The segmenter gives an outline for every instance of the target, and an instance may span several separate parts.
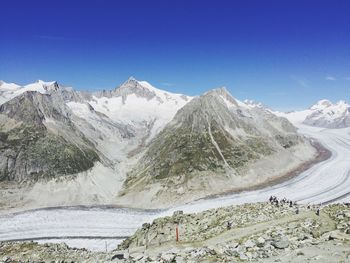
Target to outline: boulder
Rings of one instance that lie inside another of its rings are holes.
[[[274,241],[271,243],[275,248],[280,249],[284,249],[288,247],[289,247],[289,241],[286,239],[280,239],[282,240],[278,240]]]
[[[120,253],[116,253],[118,254],[113,255],[111,259],[111,260],[120,259],[124,259],[124,254]]]
[[[259,237],[257,240],[257,246],[259,247],[263,247],[265,243],[265,239],[263,237]]]
[[[253,241],[249,239],[244,243],[244,247],[249,248],[251,248],[255,246],[255,245],[254,241]]]
[[[171,253],[166,253],[161,255],[161,259],[165,261],[166,262],[173,262],[174,258],[175,260],[175,255]]]

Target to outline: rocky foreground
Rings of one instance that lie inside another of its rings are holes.
[[[180,211],[175,212],[173,216],[156,219],[152,224],[145,223],[136,233],[127,239],[114,251],[106,253],[70,248],[63,244],[46,244],[42,245],[32,242],[19,243],[15,242],[0,244],[0,262],[165,262],[292,262],[350,262],[350,206],[343,204],[331,205],[323,207],[317,216],[317,207],[312,206],[296,205],[291,206],[287,203],[272,204],[268,203],[256,203],[209,210],[195,214],[184,214]],[[176,227],[178,231],[178,241],[176,241]]]

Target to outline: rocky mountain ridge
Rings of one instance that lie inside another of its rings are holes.
[[[254,184],[254,180],[264,181],[264,173],[272,177],[276,176],[273,171],[264,166],[264,171],[256,166],[254,170],[253,165],[268,159],[274,159],[278,154],[280,163],[287,159],[284,168],[291,169],[300,159],[300,154],[307,156],[313,156],[312,149],[305,138],[297,134],[295,127],[285,119],[276,116],[269,111],[259,107],[252,107],[233,98],[225,88],[213,90],[193,99],[178,111],[171,122],[151,141],[145,153],[128,175],[121,197],[131,196],[135,201],[140,194],[140,200],[176,200],[193,197],[200,198],[214,193],[215,189],[227,190]],[[248,172],[251,172],[249,182],[245,181]],[[259,168],[259,175],[254,174]],[[211,192],[207,190],[214,188]]]
[[[136,205],[147,207],[152,203],[160,206],[167,206],[174,201],[175,196],[180,195],[176,200],[181,203],[224,191],[234,190],[239,186],[248,187],[282,175],[311,160],[316,155],[315,150],[305,138],[297,134],[296,129],[286,119],[278,117],[265,108],[242,102],[236,99],[223,88],[211,90],[200,96],[192,97],[160,90],[145,81],[138,81],[131,77],[116,89],[92,93],[76,91],[72,88],[63,86],[56,82],[38,82],[24,86],[4,83],[0,86],[0,131],[2,135],[0,161],[1,181],[36,181],[40,178],[40,183],[20,194],[19,200],[31,200],[26,203],[42,202],[45,195],[45,205],[70,204],[73,195],[75,202],[82,203],[120,202],[127,205],[135,206],[136,199],[142,201]],[[63,193],[58,196],[52,196],[52,189]],[[97,185],[92,192],[91,185]],[[73,189],[81,189],[72,194]]]
[[[20,181],[28,179],[36,180],[43,177],[51,177],[56,175],[73,174],[91,168],[99,158],[92,145],[70,120],[69,111],[59,97],[52,96],[34,91],[27,91],[6,102],[0,106],[0,128],[1,132],[0,155],[0,178],[3,180],[10,180]]]

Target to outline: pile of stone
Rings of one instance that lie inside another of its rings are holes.
[[[0,262],[3,263],[19,263],[24,262],[28,263],[49,262],[71,263],[72,262],[106,262],[110,260],[113,255],[108,253],[100,253],[89,251],[85,249],[70,248],[65,243],[57,244],[39,244],[35,242],[0,242]]]
[[[175,236],[175,228],[178,226],[181,242],[191,242],[204,240],[224,232],[229,228],[238,228],[272,220],[286,216],[295,214],[295,208],[288,205],[278,207],[269,203],[257,203],[255,204],[246,204],[238,206],[233,206],[215,209],[207,210],[203,212],[194,214],[184,214],[180,212],[175,212],[173,216],[155,219],[152,224],[145,224],[132,236],[124,241],[119,247],[121,249],[144,246],[156,246],[174,240]],[[300,206],[300,209],[307,209]]]
[[[318,245],[333,239],[344,242],[345,247],[350,247],[350,208],[344,205],[330,205],[320,210],[320,214],[315,213],[319,207],[296,205],[276,206],[270,203],[258,203],[210,210],[195,214],[184,214],[176,211],[173,216],[157,219],[151,224],[144,224],[134,235],[123,242],[119,248],[132,250],[143,246],[143,252],[131,253],[129,260],[131,262],[223,262],[263,261],[269,258],[280,257],[287,253]],[[211,238],[231,230],[242,228],[264,222],[276,220],[294,215],[293,220],[263,229],[250,235],[248,234],[239,239],[232,238],[228,241],[218,239],[216,243],[210,242]],[[180,242],[174,242],[176,225],[180,226]],[[169,249],[155,254],[153,249],[159,247],[163,247]],[[230,222],[229,228],[226,222]]]
[[[341,204],[327,206],[321,209],[319,214],[315,213],[318,207],[295,205],[281,205],[277,206],[273,203],[256,203],[209,210],[195,214],[185,214],[180,211],[175,212],[173,216],[156,219],[152,224],[145,223],[134,235],[124,241],[117,250],[106,253],[98,252],[93,252],[83,249],[70,248],[64,244],[38,244],[34,242],[8,242],[0,243],[0,262],[25,262],[29,263],[46,262],[130,262],[176,263],[189,262],[264,262],[283,258],[290,255],[286,262],[303,262],[310,260],[304,255],[314,250],[312,259],[316,260],[325,257],[320,262],[350,262],[350,207]],[[179,231],[179,242],[175,241],[175,230],[177,226]],[[315,247],[322,253],[315,252]],[[321,254],[328,254],[328,258]],[[296,257],[295,261],[291,260]]]

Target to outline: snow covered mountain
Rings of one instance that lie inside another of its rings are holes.
[[[327,100],[321,100],[310,108],[312,112],[307,115],[303,123],[313,126],[329,128],[344,128],[350,126],[350,105],[344,101],[340,101],[334,104]]]
[[[0,178],[4,180],[24,180],[28,178],[35,179],[40,176],[48,173],[48,168],[54,174],[69,174],[83,171],[92,167],[91,163],[83,169],[57,171],[48,165],[47,169],[36,165],[40,160],[29,159],[24,161],[25,156],[32,156],[31,149],[36,149],[30,144],[33,140],[32,133],[44,132],[34,138],[40,142],[47,134],[59,134],[60,139],[79,145],[88,144],[90,149],[100,157],[95,159],[114,169],[122,169],[123,164],[128,161],[129,157],[136,154],[144,148],[148,141],[156,135],[173,117],[178,109],[187,103],[192,98],[179,94],[174,94],[164,91],[155,88],[145,81],[139,81],[131,78],[114,90],[95,93],[78,92],[71,88],[63,86],[54,81],[50,82],[39,81],[22,87],[13,83],[0,82],[0,100],[2,120],[0,130],[6,139],[2,142],[5,152],[1,152],[0,173]],[[16,139],[29,146],[25,150],[25,155],[20,152],[24,149],[18,146],[12,149],[9,145],[15,146],[10,135],[19,132],[26,135]],[[53,156],[64,155],[64,149],[56,149]],[[35,172],[29,167],[28,162],[35,163]],[[14,151],[9,158],[9,150]],[[41,163],[45,163],[48,159],[44,158]],[[12,167],[12,163],[19,167]],[[30,129],[31,133],[24,132]],[[10,125],[11,121],[17,122]],[[23,172],[25,166],[27,170]]]
[[[125,157],[134,155],[142,150],[153,137],[157,135],[174,116],[178,110],[191,100],[191,97],[180,94],[176,94],[160,90],[154,87],[145,81],[138,81],[132,77],[114,90],[82,95],[83,100],[74,100],[67,103],[72,112],[81,119],[85,120],[93,126],[95,130],[89,130],[82,127],[82,131],[98,145],[97,147],[111,159],[119,163],[125,161]],[[120,127],[123,132],[116,137],[115,130],[116,126]],[[96,129],[101,136],[96,137]],[[103,138],[101,140],[95,138]]]
[[[331,101],[323,99],[319,101],[308,109],[300,111],[296,111],[285,113],[276,113],[279,115],[288,118],[291,122],[296,123],[302,123],[308,125],[317,127],[330,128],[341,128],[350,127],[350,105],[344,101],[340,101],[336,103],[332,103]]]
[[[298,135],[294,127],[287,119],[278,117],[261,104],[236,100],[224,88],[212,90],[198,97],[191,97],[157,89],[147,82],[130,78],[113,90],[97,92],[81,92],[54,82],[39,81],[25,86],[0,81],[0,182],[20,183],[29,182],[27,189],[20,192],[15,199],[10,199],[10,203],[21,203],[48,206],[80,204],[118,203],[136,206],[135,202],[144,207],[156,202],[160,206],[172,203],[176,199],[179,203],[213,194],[253,186],[282,175],[314,157],[315,150],[306,139]]]
[[[244,103],[232,97],[224,88],[212,90],[192,100],[179,110],[171,122],[151,142],[145,153],[129,174],[125,184],[125,189],[121,194],[122,198],[144,202],[153,202],[159,205],[174,202],[182,202],[221,192],[240,189],[253,186],[296,168],[300,163],[300,159],[305,160],[313,157],[314,150],[307,140],[297,134],[295,127],[284,118],[278,117],[263,108]]]
[[[47,94],[54,90],[58,90],[58,83],[56,82],[45,82],[41,80],[38,80],[37,82],[23,86],[23,87],[14,83],[6,83],[2,81],[0,81],[0,104],[2,104],[28,91],[33,91],[38,92],[42,94]]]

